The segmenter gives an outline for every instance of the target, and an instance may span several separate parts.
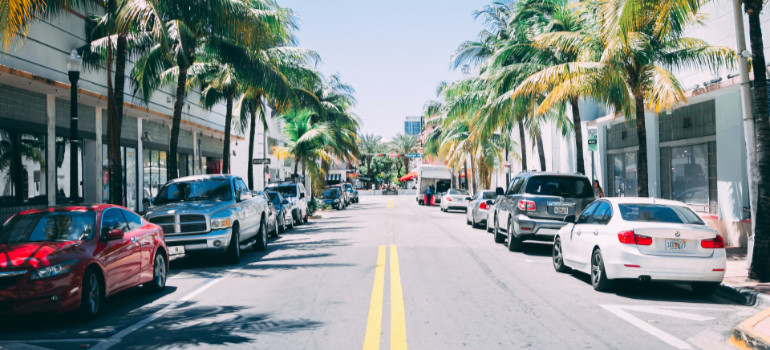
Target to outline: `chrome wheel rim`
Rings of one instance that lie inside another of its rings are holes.
[[[553,252],[553,256],[554,264],[558,266],[557,267],[561,265],[562,261],[562,254],[560,245],[560,241],[556,241],[554,245]]]
[[[594,254],[593,262],[592,267],[592,281],[594,284],[598,284],[601,276],[601,271],[600,267],[601,261],[601,256],[598,254]]]
[[[155,261],[155,267],[154,267],[156,283],[158,287],[164,287],[166,280],[166,266],[162,256],[157,254]]]
[[[100,295],[98,279],[95,274],[91,274],[89,281],[90,287],[88,293],[88,299],[90,311],[92,314],[96,314],[98,311],[100,300]]]

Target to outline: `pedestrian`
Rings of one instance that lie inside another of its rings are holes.
[[[594,180],[593,185],[593,189],[595,198],[602,198],[604,197],[603,190],[600,185],[598,181],[599,180]]]

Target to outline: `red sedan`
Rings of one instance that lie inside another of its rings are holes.
[[[102,205],[56,207],[24,211],[10,218],[0,229],[0,313],[23,313],[76,311],[83,319],[89,320],[97,317],[103,299],[121,291],[140,285],[154,292],[159,292],[165,287],[168,268],[168,258],[162,228],[147,221],[137,214],[123,207],[104,204]]]

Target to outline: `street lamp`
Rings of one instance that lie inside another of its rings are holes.
[[[70,56],[66,59],[69,78],[71,85],[71,92],[70,140],[70,198],[73,203],[78,202],[78,190],[79,186],[78,167],[78,135],[77,84],[79,77],[82,64],[82,59],[75,48],[73,49]]]

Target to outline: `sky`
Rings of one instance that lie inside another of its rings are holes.
[[[319,69],[327,76],[339,71],[343,80],[355,87],[358,103],[354,111],[363,121],[361,133],[374,133],[387,139],[404,130],[405,116],[420,116],[425,101],[436,99],[436,88],[441,81],[451,81],[461,78],[460,70],[450,70],[449,59],[454,50],[465,40],[473,40],[483,28],[482,20],[474,20],[472,13],[492,0],[398,0],[382,1],[360,0],[278,0],[280,6],[293,9],[300,17],[298,36],[300,46],[318,52],[322,59]]]

